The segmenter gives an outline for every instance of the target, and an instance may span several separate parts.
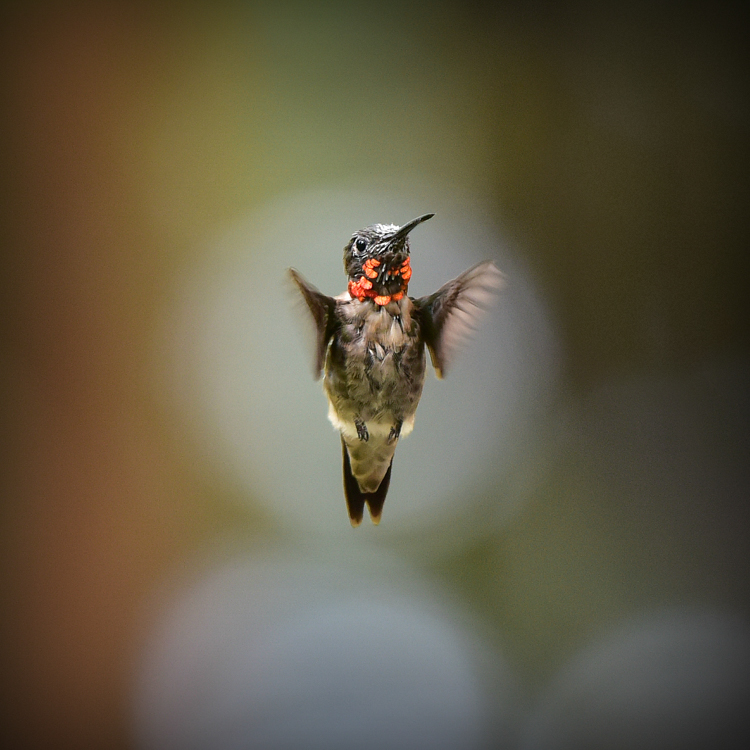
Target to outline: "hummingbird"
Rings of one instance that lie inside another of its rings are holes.
[[[298,288],[310,312],[316,331],[314,374],[317,380],[323,374],[323,387],[329,403],[328,419],[341,434],[344,490],[351,526],[360,526],[366,503],[373,523],[379,524],[390,482],[392,463],[398,441],[411,432],[425,379],[427,348],[437,377],[442,379],[459,345],[472,332],[479,317],[501,285],[503,276],[492,261],[479,262],[428,296],[413,298],[406,295],[411,277],[409,234],[419,225],[435,215],[429,212],[402,225],[375,224],[354,232],[344,249],[343,258],[348,290],[335,297],[323,294],[291,267],[288,273]]]

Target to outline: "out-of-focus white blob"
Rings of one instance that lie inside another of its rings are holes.
[[[557,382],[558,350],[548,315],[531,278],[480,206],[464,197],[415,187],[403,194],[319,191],[279,200],[241,221],[206,250],[205,262],[181,280],[173,306],[167,311],[166,340],[158,349],[168,364],[165,386],[191,421],[196,439],[215,464],[242,480],[254,501],[259,502],[287,529],[340,536],[351,533],[343,500],[340,440],[327,420],[327,405],[320,383],[311,379],[312,340],[306,312],[285,277],[290,265],[322,291],[333,296],[346,290],[342,251],[355,229],[377,222],[401,223],[432,210],[437,216],[412,232],[412,297],[428,294],[479,260],[491,257],[506,276],[506,285],[443,382],[429,371],[413,434],[401,442],[395,455],[391,485],[377,537],[380,542],[407,532],[417,544],[417,533],[427,528],[430,548],[454,544],[503,522],[523,500],[530,482],[534,486],[540,477],[539,426]],[[359,540],[376,538],[363,528],[358,530]]]
[[[345,556],[326,564],[289,555],[241,556],[210,570],[159,613],[146,645],[136,681],[134,720],[136,743],[141,750],[325,749],[374,748],[449,750],[507,746],[511,730],[513,688],[507,669],[451,604],[391,560],[365,553],[355,559]]]
[[[620,627],[597,644],[578,654],[557,676],[539,703],[522,733],[521,750],[581,750],[587,748],[602,750],[669,750],[676,747],[685,750],[724,750],[750,747],[750,630],[746,622],[715,613],[674,609],[659,611]]]

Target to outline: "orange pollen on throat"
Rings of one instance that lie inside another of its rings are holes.
[[[385,306],[392,300],[397,301],[401,300],[406,292],[412,273],[408,257],[397,271],[391,272],[392,276],[400,275],[402,279],[402,286],[399,291],[391,295],[380,295],[372,289],[373,285],[371,279],[377,278],[378,272],[374,269],[382,263],[376,259],[369,259],[364,263],[362,268],[365,275],[356,280],[349,280],[348,285],[348,290],[351,297],[363,301],[368,298],[372,299],[378,306]]]
[[[404,280],[404,282],[408,282],[412,274],[412,270],[410,266],[410,260],[411,259],[407,258],[400,268],[399,272]]]
[[[377,266],[382,265],[380,261],[376,259],[369,259],[364,262],[363,267],[363,272],[369,279],[373,279],[377,277],[378,273],[375,269]]]

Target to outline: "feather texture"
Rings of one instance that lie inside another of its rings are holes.
[[[313,371],[315,379],[320,379],[323,370],[328,344],[336,329],[337,321],[335,314],[336,303],[334,299],[322,293],[305,279],[294,269],[290,267],[289,272],[291,280],[295,283],[308,307],[312,317],[316,333],[316,343],[314,356]]]
[[[415,306],[419,312],[423,338],[429,350],[433,366],[438,377],[442,378],[451,365],[460,346],[471,337],[482,314],[493,300],[496,292],[503,284],[504,277],[492,261],[484,261],[472,267],[444,285],[435,293],[415,300]]]
[[[382,479],[378,480],[374,490],[369,492],[362,491],[358,479],[353,473],[349,453],[349,446],[342,435],[343,469],[344,489],[348,512],[352,526],[359,526],[362,520],[365,502],[367,503],[372,521],[377,525],[380,521],[383,507],[390,483],[393,451],[387,465],[387,469]],[[351,447],[356,448],[355,444],[351,443]]]

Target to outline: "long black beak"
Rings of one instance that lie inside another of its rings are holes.
[[[391,243],[399,240],[405,237],[419,224],[433,217],[435,213],[427,213],[408,222],[397,230],[395,234],[390,239]]]

